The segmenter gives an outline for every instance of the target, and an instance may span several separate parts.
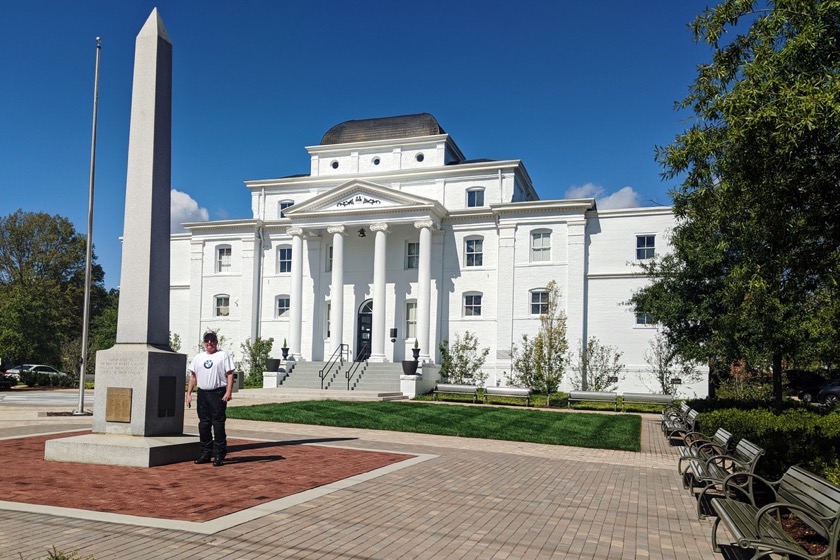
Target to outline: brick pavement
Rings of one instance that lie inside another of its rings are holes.
[[[711,522],[696,520],[692,498],[683,490],[675,469],[676,451],[666,446],[653,416],[644,416],[642,453],[609,451],[390,432],[228,420],[231,437],[262,439],[348,438],[339,443],[346,447],[419,454],[426,460],[344,487],[292,500],[273,510],[257,512],[240,523],[209,530],[189,529],[174,523],[149,526],[144,520],[75,518],[45,512],[0,510],[0,559],[42,558],[51,547],[100,560],[301,558],[306,559],[421,559],[446,558],[534,559],[545,558],[632,559],[721,558],[712,552],[710,541]],[[0,437],[90,427],[85,418],[37,417],[21,408],[0,407]],[[185,420],[185,431],[195,433],[195,418]],[[236,470],[230,469],[231,485],[235,487]]]

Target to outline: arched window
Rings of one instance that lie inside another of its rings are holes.
[[[290,273],[292,265],[292,246],[284,245],[277,248],[277,265],[276,269],[277,273]]]
[[[285,218],[284,211],[285,209],[290,207],[294,205],[294,201],[290,200],[281,200],[278,204],[278,219]]]
[[[230,272],[231,267],[232,249],[230,245],[218,245],[215,252],[216,262],[215,271],[218,273],[223,273]]]
[[[463,313],[463,317],[482,316],[482,301],[483,297],[481,293],[477,292],[472,292],[464,294]]]
[[[531,241],[530,262],[547,262],[551,260],[551,234],[549,230],[536,230],[531,233]]]
[[[290,295],[278,295],[275,299],[275,317],[277,318],[287,316],[289,312],[290,308]]]
[[[483,266],[483,238],[475,236],[477,237],[469,237],[465,239],[464,252],[465,260],[464,265],[467,267],[479,267]]]
[[[214,317],[228,317],[230,313],[230,296],[226,294],[221,294],[214,296]]]
[[[480,207],[484,206],[484,188],[480,187],[475,187],[467,190],[466,194],[467,198],[466,203],[467,207]]]

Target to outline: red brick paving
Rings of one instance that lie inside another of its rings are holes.
[[[206,521],[337,481],[407,459],[410,455],[274,442],[259,442],[229,439],[226,465],[217,469],[210,464],[196,465],[191,462],[149,468],[123,467],[44,461],[45,440],[79,434],[62,434],[0,441],[0,472],[4,473],[4,489],[0,499],[13,502],[56,506],[147,517],[198,522]]]

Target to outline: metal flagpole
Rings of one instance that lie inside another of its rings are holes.
[[[93,110],[90,163],[88,216],[87,229],[86,258],[82,336],[81,363],[79,385],[79,395],[78,406],[73,414],[80,415],[86,414],[84,406],[85,377],[87,368],[88,356],[89,322],[91,279],[92,245],[95,173],[98,106],[99,71],[100,63],[101,38],[97,36]]]

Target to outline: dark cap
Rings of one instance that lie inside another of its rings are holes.
[[[218,342],[216,333],[211,331],[207,331],[203,336],[203,342],[208,343],[206,342],[210,342],[217,343]]]

